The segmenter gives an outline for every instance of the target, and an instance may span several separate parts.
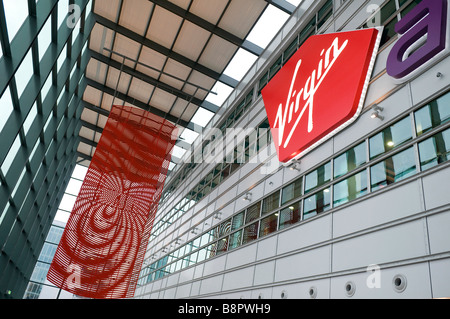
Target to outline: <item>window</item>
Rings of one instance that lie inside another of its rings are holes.
[[[264,215],[278,208],[279,206],[279,204],[280,192],[278,191],[267,197],[263,200],[262,211],[262,215]]]
[[[245,221],[246,224],[255,220],[260,217],[261,202],[259,200],[259,202],[252,206],[247,209],[247,211]]]
[[[8,175],[7,174],[17,154],[21,148],[22,143],[21,145],[20,135],[17,135],[4,161],[1,166],[1,169],[4,175]]]
[[[307,219],[317,215],[318,214],[326,211],[330,209],[330,190],[331,189],[327,188],[304,200],[304,208],[303,219]]]
[[[277,230],[278,218],[279,213],[275,213],[263,219],[262,219],[260,223],[260,230],[259,237],[262,237],[274,232]]]
[[[35,102],[32,107],[27,116],[27,117],[24,122],[23,125],[24,134],[27,135],[29,130],[35,119],[37,115],[37,103]]]
[[[328,162],[309,174],[305,176],[305,194],[322,185],[329,181],[330,181],[331,175],[331,164],[332,163]]]
[[[243,231],[241,230],[240,230],[236,232],[231,234],[229,238],[229,248],[230,250],[240,246],[241,244],[241,240]]]
[[[52,34],[51,25],[51,18],[48,18],[41,31],[38,36],[38,44],[39,56],[39,60],[42,60],[43,57],[49,47],[51,43]]]
[[[30,49],[26,55],[24,59],[20,65],[19,68],[15,74],[15,78],[16,82],[18,96],[20,97],[25,89],[31,78],[34,72],[33,67],[32,54],[32,50]]]
[[[221,237],[229,233],[231,229],[231,218],[226,221],[220,224],[219,229],[219,237]]]
[[[2,114],[2,116],[0,116],[0,133],[2,130],[14,109],[12,100],[9,87],[8,87],[0,98],[0,107]]]
[[[347,173],[352,171],[357,168],[366,163],[366,145],[364,142],[349,150],[343,154],[334,159],[334,177],[336,178],[344,175]]]
[[[258,233],[258,222],[256,222],[244,228],[243,235],[242,244],[245,244],[252,241],[257,239]]]
[[[412,147],[411,147],[371,167],[371,181],[372,191],[379,189],[401,180],[411,176],[416,173],[416,169],[414,151]]]
[[[420,163],[422,171],[429,169],[447,161],[450,157],[449,158],[450,148],[450,129],[446,129],[448,130],[443,131],[420,143],[419,144]]]
[[[28,7],[28,0],[8,0],[3,2],[7,27],[9,40],[11,43],[15,36],[28,16],[29,12]]]
[[[245,211],[243,211],[234,216],[232,221],[231,230],[232,231],[239,229],[244,223],[244,217]]]
[[[302,192],[302,178],[300,178],[295,181],[282,189],[282,193],[281,204],[282,205],[290,201],[291,200],[300,196]]]
[[[340,205],[360,197],[366,194],[368,190],[367,185],[367,174],[366,169],[334,185],[333,192],[333,198],[334,196],[333,204],[335,208]]]
[[[416,111],[414,115],[417,135],[419,136],[436,127],[450,120],[450,92],[435,100],[424,107]]]
[[[283,229],[293,224],[298,222],[300,219],[300,202],[298,202],[280,211],[279,224],[279,229]]]
[[[382,131],[374,136],[369,140],[370,153],[370,158],[373,159],[378,156],[399,146],[411,139],[412,139],[411,125],[411,121],[409,116]]]

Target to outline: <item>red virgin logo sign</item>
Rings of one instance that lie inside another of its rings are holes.
[[[367,87],[380,41],[381,33],[378,29],[367,29],[362,30],[314,36],[310,37],[262,91],[262,94],[279,160],[285,162],[300,157],[355,121],[362,109]]]

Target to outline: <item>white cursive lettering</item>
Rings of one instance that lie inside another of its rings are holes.
[[[317,67],[308,78],[302,89],[295,89],[296,80],[302,63],[301,59],[297,62],[291,82],[289,91],[284,109],[282,103],[280,103],[277,112],[274,127],[279,127],[278,144],[280,147],[283,143],[283,139],[285,135],[285,128],[287,124],[292,122],[294,115],[298,115],[295,122],[284,143],[283,147],[286,148],[290,141],[292,136],[305,112],[308,108],[308,133],[311,133],[314,127],[313,115],[314,105],[314,97],[321,84],[334,64],[348,44],[348,39],[339,47],[339,40],[337,36],[327,50],[323,49],[320,55],[320,61]],[[300,99],[305,103],[299,114],[300,104]]]

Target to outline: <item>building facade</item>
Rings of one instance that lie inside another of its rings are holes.
[[[394,26],[421,1],[402,0],[372,1],[310,1],[304,0],[232,93],[208,126],[226,134],[228,128],[250,129],[258,138],[245,133],[223,143],[206,134],[193,152],[186,155],[167,180],[141,272],[135,298],[143,298],[437,298],[450,296],[450,239],[448,229],[450,221],[450,163],[447,158],[450,147],[450,98],[450,55],[444,55],[415,77],[402,83],[397,82],[386,72],[386,61],[398,38]],[[261,93],[262,89],[310,35],[360,29],[372,26],[384,26],[383,35],[361,115],[353,124],[290,165],[269,165],[277,162],[276,154],[268,150],[272,142]],[[214,161],[195,161],[195,155],[208,153]]]

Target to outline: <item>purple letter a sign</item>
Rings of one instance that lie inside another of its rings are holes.
[[[426,65],[425,64],[434,58],[436,55],[445,50],[446,46],[448,5],[446,0],[423,0],[406,15],[395,27],[396,32],[401,35],[391,51],[387,61],[387,73],[395,79],[400,80],[407,80],[413,76],[413,72]]]

